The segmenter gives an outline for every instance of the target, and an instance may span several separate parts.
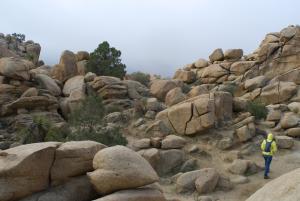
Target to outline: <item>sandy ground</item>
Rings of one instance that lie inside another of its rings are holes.
[[[243,201],[245,200],[258,189],[265,185],[265,184],[273,179],[278,177],[283,174],[291,171],[297,168],[300,168],[300,141],[295,140],[295,146],[290,150],[279,150],[277,154],[274,156],[273,161],[271,167],[271,173],[270,171],[271,180],[267,180],[263,179],[263,171],[248,177],[249,182],[245,184],[239,184],[235,186],[233,190],[227,192],[219,191],[209,194],[211,196],[216,200],[223,201]],[[209,161],[203,162],[202,166],[200,163],[200,168],[206,167],[215,167],[220,172],[224,175],[231,176],[226,170],[227,164],[221,159],[222,153],[215,150],[210,152],[212,157]],[[182,201],[197,201],[197,195],[196,193],[188,195],[181,195],[176,193],[175,184],[167,185],[162,182],[162,187],[167,198],[169,199],[176,198]],[[253,154],[249,156],[243,157],[256,162],[262,166],[264,162],[259,150]],[[199,160],[204,159],[201,157],[199,157]]]

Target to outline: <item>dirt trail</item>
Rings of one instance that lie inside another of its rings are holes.
[[[245,184],[239,184],[235,186],[233,190],[227,192],[219,191],[209,194],[211,196],[216,200],[223,201],[243,201],[245,200],[258,189],[271,180],[278,177],[283,174],[291,171],[297,168],[300,168],[300,141],[295,140],[295,146],[290,150],[279,150],[277,154],[274,157],[272,162],[270,175],[272,179],[268,180],[263,179],[263,171],[248,177],[249,182]],[[214,149],[209,152],[211,159],[207,159],[207,161],[201,161],[204,157],[197,157],[200,161],[200,168],[209,167],[213,167],[215,168],[224,175],[231,176],[226,170],[227,165],[222,159],[222,151],[218,151]],[[162,187],[167,198],[170,199],[175,198],[179,199],[183,201],[197,201],[197,194],[184,195],[176,194],[175,184],[166,184],[162,183]],[[251,160],[256,162],[263,167],[264,162],[259,150],[258,151],[249,156],[246,156],[243,158]]]

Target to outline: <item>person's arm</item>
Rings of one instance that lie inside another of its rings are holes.
[[[277,145],[275,141],[274,140],[271,146],[272,152],[272,153],[276,153],[277,151]]]
[[[263,142],[261,144],[261,150],[264,151],[266,146],[266,141],[264,139]]]

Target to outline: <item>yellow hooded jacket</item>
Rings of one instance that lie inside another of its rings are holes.
[[[262,154],[264,155],[273,156],[273,154],[277,151],[277,147],[276,143],[273,139],[273,134],[269,133],[267,139],[268,140],[263,140],[262,144],[261,145]],[[271,145],[270,152],[265,152],[266,147],[266,143],[268,142],[272,142]]]

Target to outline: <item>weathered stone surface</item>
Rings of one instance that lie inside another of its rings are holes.
[[[177,178],[176,183],[176,191],[179,193],[192,192],[196,189],[195,182],[198,177],[202,176],[205,172],[202,170],[197,170],[193,171],[184,173]]]
[[[254,138],[255,132],[255,127],[254,123],[249,123],[249,124],[237,129],[236,131],[236,135],[237,135],[240,142],[245,142],[252,138],[253,136]]]
[[[162,120],[167,125],[169,124],[174,130],[176,133],[184,135],[184,134],[189,135],[199,133],[213,127],[215,124],[217,125],[223,122],[231,119],[232,113],[232,97],[229,93],[225,92],[215,92],[217,93],[206,94],[191,98],[179,104],[177,104],[158,114],[156,118]]]
[[[48,188],[49,183],[49,179],[50,169],[54,159],[55,150],[60,143],[52,142],[45,143],[39,143],[24,145],[9,149],[4,151],[5,155],[0,156],[0,200],[3,201],[17,200],[31,194]]]
[[[169,135],[164,139],[162,140],[161,144],[161,148],[164,149],[175,149],[179,148],[179,149],[183,147],[186,143],[186,140],[183,138],[179,136],[173,135]]]
[[[299,122],[299,119],[294,113],[290,112],[289,112],[284,114],[280,121],[281,128],[286,129],[290,128],[295,127],[297,126]]]
[[[86,75],[84,77],[85,82],[90,82],[94,80],[97,76],[95,73],[90,72],[86,73]]]
[[[257,191],[249,198],[245,201],[289,201],[300,200],[300,195],[299,191],[300,187],[300,169],[295,169],[297,170],[292,171],[281,176],[271,181],[266,184],[260,189]]]
[[[242,58],[243,54],[243,50],[241,49],[229,49],[225,51],[224,54],[224,58],[228,60],[238,60]]]
[[[208,66],[208,61],[204,59],[198,59],[194,64],[195,67],[198,68],[203,68]]]
[[[291,128],[286,131],[287,135],[291,137],[300,137],[300,127],[296,127],[298,128]]]
[[[196,78],[196,74],[192,71],[181,70],[177,70],[173,78],[173,79],[177,79],[182,81],[186,83],[190,83],[194,82]]]
[[[43,65],[41,66],[30,70],[29,72],[31,76],[31,77],[35,77],[35,75],[40,74],[44,74],[50,77],[51,75],[51,71],[52,67],[47,65]]]
[[[150,93],[148,88],[139,82],[132,80],[125,80],[122,82],[126,85],[127,85],[129,99],[130,98],[134,100],[135,99],[142,99],[140,98],[145,97],[149,96]]]
[[[93,166],[92,162],[95,155],[98,151],[106,147],[105,145],[96,142],[90,141],[71,141],[63,144],[56,150],[55,155],[55,159],[51,169],[51,179],[52,185],[55,185],[63,183],[72,177],[83,175],[88,172],[93,170]]]
[[[0,59],[0,75],[14,79],[19,80],[29,80],[30,78],[30,76],[29,71],[34,68],[34,67],[33,63],[27,60],[18,58],[9,57],[5,57]]]
[[[87,62],[89,61],[85,60],[81,60],[83,61],[80,61],[76,63],[78,75],[80,75],[84,76],[86,74],[87,68]]]
[[[233,162],[230,166],[228,170],[232,173],[235,174],[241,175],[245,174],[248,168],[249,162],[248,160],[237,159],[233,161]]]
[[[210,93],[210,89],[211,90],[216,86],[213,84],[201,84],[203,85],[199,85],[192,88],[187,95],[187,96],[191,98],[194,97],[204,94],[208,94]]]
[[[169,91],[166,95],[165,102],[167,106],[171,106],[181,102],[185,100],[186,98],[185,94],[183,94],[181,88],[177,87]]]
[[[258,88],[264,87],[267,81],[268,80],[264,77],[266,76],[260,76],[250,79],[246,80],[245,83],[244,88],[250,91],[251,91]]]
[[[104,99],[122,99],[127,98],[128,94],[128,92],[126,84],[123,83],[119,78],[107,76],[99,76],[95,78],[94,79],[93,81],[88,83],[89,86],[100,96]]]
[[[269,121],[279,121],[281,118],[282,114],[283,113],[279,110],[270,109],[268,112],[267,118],[265,118]]]
[[[198,172],[201,172],[195,181],[195,185],[196,189],[199,194],[204,194],[209,193],[214,191],[217,185],[219,179],[219,175],[217,171],[215,169],[211,168],[204,168],[206,169],[202,169]]]
[[[76,63],[77,61],[76,55],[72,52],[68,50],[67,50],[63,52],[60,58],[60,60],[59,64],[54,66],[52,70],[52,75],[54,78],[59,80],[63,82],[72,77],[78,74],[77,65]]]
[[[112,147],[106,148],[98,152],[95,156],[93,162],[93,166],[96,171],[88,173],[88,176],[96,191],[101,194],[106,194],[114,192],[119,190],[135,188],[139,187],[156,182],[158,180],[158,176],[149,163],[141,156],[137,153],[123,146],[114,146]]]
[[[224,55],[222,49],[218,48],[219,49],[215,49],[211,54],[209,57],[210,61],[212,62],[216,61],[220,61],[224,59]]]
[[[238,61],[236,62],[235,62],[231,65],[230,70],[230,71],[236,75],[242,75],[252,67],[256,64],[255,63],[254,61]]]
[[[148,138],[142,138],[144,139],[137,140],[133,142],[133,147],[136,149],[145,149],[150,147],[150,139]]]
[[[228,74],[228,70],[227,70],[223,68],[218,64],[213,64],[205,68],[203,72],[201,77],[204,78],[219,78],[227,74]]]
[[[66,81],[63,88],[63,92],[65,96],[69,96],[73,91],[79,91],[84,94],[85,92],[85,87],[84,76],[78,75],[79,76],[75,76],[71,78]]]
[[[286,136],[277,136],[275,137],[276,141],[276,142],[279,148],[286,149],[290,149],[294,146],[294,142],[293,138]]]
[[[185,159],[185,156],[184,151],[176,149],[171,149],[167,150],[161,150],[160,153],[159,161],[158,161],[156,166],[155,169],[160,176],[168,175],[169,174],[175,171],[180,168],[180,167],[183,163]]]
[[[159,190],[153,189],[141,188],[139,189],[123,190],[106,196],[95,200],[93,201],[166,201],[166,200],[163,195]]]
[[[71,180],[64,184],[53,188],[48,189],[44,191],[36,193],[30,196],[20,200],[21,201],[89,201],[93,199],[97,196],[90,183],[87,177],[88,176],[83,176],[79,177],[76,177],[71,179]]]
[[[78,51],[76,54],[77,61],[79,61],[88,60],[90,55],[89,54],[88,52],[84,51]]]
[[[267,104],[272,104],[281,103],[288,100],[295,94],[297,86],[295,83],[291,82],[275,82],[277,83],[270,84],[263,88],[260,97],[261,101],[262,101]]]
[[[141,155],[141,156],[147,160],[154,169],[156,169],[157,164],[159,163],[160,157],[160,153],[158,149],[154,148],[149,148],[151,149],[143,149],[137,152]]]
[[[160,100],[164,101],[166,95],[170,90],[180,86],[181,85],[172,80],[161,80],[157,79],[157,80],[152,81],[152,83],[150,87],[150,93],[154,96]]]
[[[21,98],[22,97],[26,97],[37,96],[38,94],[38,90],[34,87],[32,87],[28,89],[22,94]]]
[[[300,103],[298,102],[293,102],[289,104],[288,105],[288,109],[293,112],[297,114],[300,114]]]
[[[61,94],[61,90],[57,83],[52,78],[45,74],[36,74],[34,77],[34,78],[38,83],[40,87],[47,90],[55,96],[59,96]]]

